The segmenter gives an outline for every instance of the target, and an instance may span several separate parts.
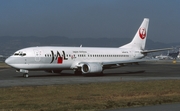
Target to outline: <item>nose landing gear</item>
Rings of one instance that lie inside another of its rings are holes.
[[[23,73],[23,77],[26,78],[28,78],[29,77],[28,72],[28,70],[22,69],[20,69],[19,72]]]

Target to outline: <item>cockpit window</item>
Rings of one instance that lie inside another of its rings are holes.
[[[27,55],[25,54],[27,53],[23,53],[23,56]]]
[[[19,55],[19,53],[14,53],[15,56]]]
[[[21,52],[18,52],[14,53],[14,56],[26,56],[26,53]]]

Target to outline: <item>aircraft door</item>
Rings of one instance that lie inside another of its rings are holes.
[[[77,54],[72,54],[71,57],[71,59],[75,61],[77,57]]]
[[[131,51],[128,51],[129,58],[133,58],[134,57],[133,52],[134,51],[129,50]]]
[[[22,51],[24,52],[20,52],[19,55],[24,59],[22,59],[24,64],[27,64],[26,51]]]
[[[136,52],[134,51],[130,51],[130,54],[132,58],[135,58],[136,56]]]
[[[134,50],[133,55],[133,57],[136,58],[136,52]]]
[[[137,51],[133,51],[133,57],[136,58],[138,57],[139,52]]]
[[[35,61],[38,62],[42,59],[40,57],[41,55],[41,50],[34,50],[35,57]]]

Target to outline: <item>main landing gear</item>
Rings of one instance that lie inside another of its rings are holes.
[[[28,78],[29,77],[28,73],[24,73],[23,76],[24,78]]]

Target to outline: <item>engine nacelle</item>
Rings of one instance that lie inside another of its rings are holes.
[[[103,69],[102,70],[102,65],[97,63],[83,63],[81,69],[81,70],[83,74],[94,73],[101,73]]]

